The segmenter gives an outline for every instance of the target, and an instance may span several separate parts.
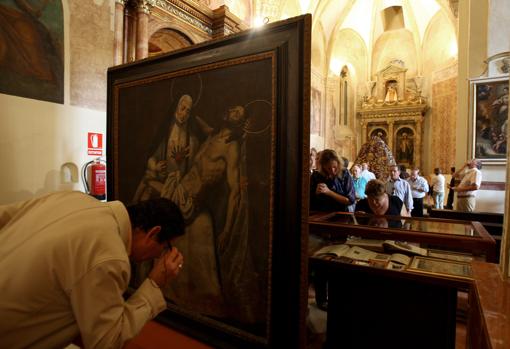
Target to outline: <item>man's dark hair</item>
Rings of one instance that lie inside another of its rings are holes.
[[[385,184],[380,180],[376,179],[371,179],[367,184],[365,188],[365,194],[369,197],[374,198],[378,197],[382,195],[386,192],[385,188]]]
[[[175,237],[183,235],[185,231],[185,223],[181,212],[175,203],[165,198],[159,198],[139,202],[139,203],[128,206],[127,209],[130,219],[133,228],[140,228],[146,231],[156,226],[161,226],[161,230],[157,236],[157,241],[161,243]]]

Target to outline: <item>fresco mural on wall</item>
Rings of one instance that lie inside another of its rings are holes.
[[[64,53],[63,40],[64,36],[62,4],[60,0],[0,0],[0,77],[0,93],[58,103],[63,103],[63,84],[64,72],[63,59]]]

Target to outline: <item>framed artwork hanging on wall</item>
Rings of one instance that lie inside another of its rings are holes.
[[[470,111],[471,115],[470,130],[470,136],[471,145],[470,149],[471,157],[479,159],[484,163],[495,164],[506,164],[507,143],[509,84],[508,77],[498,77],[496,78],[479,78],[470,80]]]
[[[130,203],[158,197],[168,198],[178,205],[186,221],[186,233],[172,243],[182,252],[185,261],[178,277],[163,291],[169,309],[157,318],[164,323],[215,347],[230,348],[258,348],[303,347],[305,339],[306,288],[310,104],[310,33],[311,17],[307,15],[159,56],[108,69],[108,199]],[[134,289],[146,278],[151,267],[150,263],[134,265],[131,285]]]

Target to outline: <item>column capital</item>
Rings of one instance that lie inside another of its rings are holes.
[[[136,3],[138,11],[149,15],[152,9],[156,4],[156,0],[136,0]]]
[[[116,5],[117,4],[121,4],[119,5],[125,6],[128,2],[128,0],[115,0]]]

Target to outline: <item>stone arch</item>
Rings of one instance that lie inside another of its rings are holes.
[[[193,44],[192,40],[188,36],[181,32],[177,30],[170,28],[161,28],[152,34],[149,39],[149,57],[160,54],[177,50],[182,48],[187,47]]]

